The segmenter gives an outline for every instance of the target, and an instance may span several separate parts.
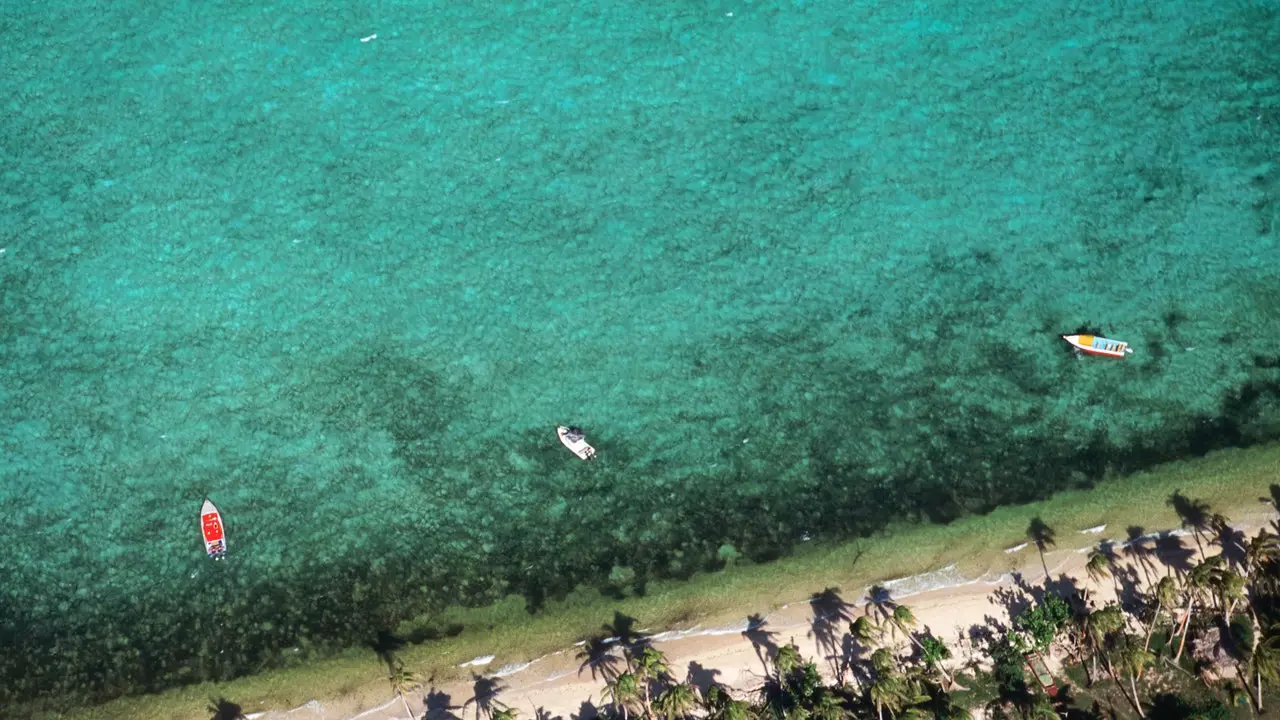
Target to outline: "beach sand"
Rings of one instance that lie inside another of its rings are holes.
[[[1045,564],[1052,582],[1063,588],[1070,584],[1089,591],[1089,597],[1098,607],[1116,598],[1116,585],[1108,579],[1092,583],[1084,569],[1089,550],[1102,542],[1112,542],[1121,567],[1132,568],[1141,588],[1168,570],[1157,561],[1143,570],[1106,531],[1093,527],[1047,551],[1043,561],[1034,546],[1022,546],[1006,554],[1007,566],[976,579],[962,579],[950,568],[886,584],[894,601],[912,608],[921,629],[946,641],[956,656],[950,663],[957,667],[973,655],[968,629],[992,621],[1009,624],[1009,607],[1029,598],[1025,589],[1045,586]],[[710,619],[687,631],[654,634],[652,644],[666,655],[673,677],[699,684],[712,679],[744,695],[761,684],[765,667],[757,648],[762,638],[775,646],[792,642],[830,678],[834,671],[833,657],[852,617],[865,613],[867,587],[834,594],[844,600],[810,601],[825,588],[796,588],[795,600],[766,614],[748,639],[744,634],[750,609],[736,617]],[[584,665],[576,646],[520,665],[493,667],[491,662],[471,667],[474,682],[457,682],[425,687],[407,699],[416,719],[422,717],[431,694],[429,720],[476,718],[476,689],[487,686],[492,708],[516,708],[522,718],[542,717],[587,720],[602,703],[603,678]],[[327,720],[388,720],[407,717],[402,701],[388,693],[382,698],[360,696],[310,704],[290,710],[250,714],[253,720],[312,718]],[[1233,521],[1233,526],[1249,535],[1273,520],[1274,512],[1249,514]],[[1196,542],[1186,531],[1169,530],[1182,537],[1184,547],[1195,554]],[[829,627],[837,648],[823,642],[823,627]],[[907,641],[899,635],[896,639],[905,654]],[[1060,668],[1051,657],[1050,664],[1055,672]],[[947,587],[924,588],[946,582]]]

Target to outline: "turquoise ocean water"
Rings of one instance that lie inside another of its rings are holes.
[[[1280,3],[1273,0],[970,2],[659,2],[81,3],[0,2],[0,514],[0,701],[75,690],[102,697],[248,673],[315,649],[363,642],[411,613],[518,593],[534,608],[574,586],[685,575],[739,553],[758,561],[782,554],[805,534],[828,538],[877,531],[890,516],[943,521],[1183,455],[1280,436]],[[1057,336],[1087,326],[1134,345],[1126,361],[1074,359]],[[231,557],[216,565],[203,556],[196,514],[206,494],[224,511]],[[556,424],[582,425],[600,457],[582,464],[556,443]]]

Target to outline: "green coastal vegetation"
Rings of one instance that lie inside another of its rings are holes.
[[[388,657],[415,678],[443,683],[469,676],[458,664],[496,652],[493,666],[522,663],[597,635],[602,621],[615,613],[643,619],[643,626],[652,631],[729,624],[832,587],[855,589],[952,565],[966,578],[1005,571],[1013,561],[1006,548],[1048,539],[1047,552],[1065,552],[1095,544],[1099,537],[1077,532],[1106,524],[1104,536],[1118,539],[1185,526],[1187,508],[1209,507],[1214,512],[1248,518],[1270,515],[1273,484],[1280,481],[1280,444],[1216,452],[1202,458],[1166,464],[1147,472],[1102,480],[1092,489],[1061,492],[1043,501],[963,518],[948,524],[900,525],[852,542],[803,544],[783,558],[760,564],[740,557],[717,571],[699,573],[686,580],[657,581],[641,586],[585,586],[529,615],[524,597],[515,596],[482,608],[454,607],[408,619],[380,633],[371,632],[359,649],[336,650],[327,655],[283,654],[280,667],[226,682],[196,684],[150,696],[125,698],[79,711],[51,702],[28,704],[32,713],[51,717],[143,719],[198,716],[212,697],[231,699],[246,711],[297,707],[309,701],[345,696],[368,697],[370,705],[387,692]],[[1187,504],[1170,503],[1173,497],[1186,498]]]
[[[954,654],[947,641],[921,628],[909,605],[894,600],[884,588],[873,588],[861,612],[830,589],[815,598],[814,636],[831,638],[826,658],[804,658],[794,644],[780,642],[762,620],[746,633],[763,664],[764,680],[745,697],[727,691],[707,668],[674,668],[657,649],[613,624],[621,653],[609,646],[587,646],[582,665],[606,678],[602,717],[670,720],[703,717],[713,720],[965,720],[980,710],[990,720],[1145,718],[1164,720],[1224,720],[1262,715],[1280,692],[1280,521],[1246,536],[1206,502],[1177,493],[1170,500],[1201,554],[1177,536],[1139,537],[1125,545],[1099,544],[1088,562],[1088,575],[1126,585],[1112,602],[1099,603],[1065,575],[1036,585],[1021,579],[1013,590],[996,591],[1005,616],[972,626],[958,641],[970,646],[959,668],[946,669]],[[519,712],[490,697],[483,700],[489,720],[513,720]],[[1032,540],[1047,541],[1049,524],[1033,520],[1027,531]],[[1055,677],[1043,657],[1053,654],[1065,659],[1065,671]],[[398,692],[413,686],[403,674],[394,680]],[[831,664],[829,680],[818,669],[823,661]]]

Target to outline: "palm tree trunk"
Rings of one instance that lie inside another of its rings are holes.
[[[1130,675],[1130,679],[1133,690],[1133,695],[1131,696],[1122,689],[1122,693],[1135,709],[1140,718],[1146,718],[1137,697],[1136,684],[1134,684],[1132,675]],[[1114,669],[1109,659],[1104,657],[1104,664],[1109,674],[1118,687],[1123,688],[1123,684]]]
[[[1183,628],[1180,635],[1179,648],[1174,658],[1175,664],[1179,659],[1185,648],[1186,635],[1190,625],[1190,619],[1192,610],[1194,603],[1194,598],[1188,600],[1186,611],[1186,615],[1183,619]]]
[[[952,676],[947,672],[940,661],[936,666],[949,685],[953,684]],[[909,633],[904,630],[904,633],[913,644],[923,653],[924,649],[923,645],[918,641]]]
[[[1137,712],[1140,718],[1145,718],[1145,715],[1142,709],[1136,688],[1136,682],[1134,677],[1131,673],[1129,680],[1130,679],[1132,694],[1132,701]]]
[[[403,693],[397,693],[402,701],[407,714],[410,720],[413,720],[414,715],[407,703],[407,701]]]
[[[1255,675],[1258,710],[1260,715],[1263,713],[1263,697],[1261,691],[1261,675],[1258,671]]]
[[[1158,600],[1158,605],[1149,627],[1144,643],[1144,651],[1149,650],[1149,645],[1154,629],[1155,624],[1156,624],[1163,609],[1162,601]]]

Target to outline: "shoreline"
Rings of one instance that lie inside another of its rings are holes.
[[[721,658],[725,665],[705,668],[715,673],[736,672],[736,680],[724,683],[739,693],[751,690],[743,681],[763,678],[740,662],[744,654],[756,655],[744,631],[764,629],[799,645],[803,656],[813,659],[828,680],[832,679],[827,662],[811,631],[815,624],[834,617],[821,615],[814,597],[790,602],[755,623],[745,622],[739,626],[669,631],[641,635],[640,641],[652,644],[666,655],[675,677],[683,676],[679,669],[709,657]],[[978,618],[962,611],[981,604],[998,588],[1022,588],[1021,581],[1033,586],[1045,580],[1038,557],[1027,553],[1020,566],[991,578],[985,575],[950,584],[931,586],[904,593],[892,592],[891,583],[903,583],[949,571],[955,566],[877,584],[889,590],[894,601],[913,607],[922,628],[929,628],[959,651],[949,664],[954,666],[973,655],[966,641],[950,636],[945,626],[928,621],[945,615],[950,622],[962,621],[954,628],[958,638],[964,637],[963,626]],[[567,669],[562,661],[549,675],[504,688],[493,698],[495,705],[516,708],[529,717],[541,712],[553,717],[571,717],[582,702],[596,699],[605,683],[591,679],[591,670],[574,660]],[[1048,572],[1054,580],[1068,578],[1103,603],[1117,598],[1111,583],[1090,581],[1084,570],[1083,554],[1108,541],[1105,537],[1083,547],[1058,549],[1046,555],[1055,559]],[[352,714],[314,714],[323,720],[404,720],[403,707],[396,696],[381,705]],[[466,698],[466,684],[453,683],[434,687],[424,687],[409,703],[416,719],[443,709],[429,707],[417,696],[440,692],[452,698]],[[1232,518],[1232,526],[1249,536],[1278,517],[1274,507]],[[480,677],[502,679],[518,676],[539,662],[568,654],[568,649],[544,655],[507,672],[505,666],[492,673],[481,673]],[[1193,533],[1176,527],[1113,543],[1119,549],[1139,540],[1147,541],[1168,537],[1189,538]],[[850,619],[865,614],[860,608],[869,600],[868,589],[847,604]],[[306,706],[287,711],[249,715],[250,720],[283,720]],[[1116,565],[1135,568],[1139,563],[1127,557]],[[708,643],[689,642],[706,638],[727,638]],[[1049,661],[1055,673],[1060,663]],[[774,618],[788,622],[779,625]],[[432,714],[432,720],[445,717]],[[899,640],[904,649],[907,641]]]
[[[519,599],[484,608],[454,610],[434,619],[437,626],[455,622],[466,628],[461,634],[419,644],[407,644],[395,655],[424,681],[434,677],[435,688],[448,688],[459,706],[469,697],[458,694],[478,677],[495,677],[510,685],[561,683],[578,668],[563,663],[574,655],[574,642],[597,633],[614,611],[634,617],[663,643],[698,646],[708,652],[740,640],[746,616],[757,612],[771,623],[790,616],[810,596],[827,588],[858,588],[859,597],[871,585],[889,586],[895,597],[930,598],[939,594],[978,592],[1010,580],[1012,572],[1028,568],[1031,577],[1041,572],[1038,552],[1024,541],[1029,520],[1041,517],[1060,532],[1058,546],[1049,555],[1060,563],[1083,562],[1083,552],[1109,538],[1116,547],[1125,542],[1128,526],[1143,522],[1177,532],[1177,518],[1164,501],[1175,489],[1207,502],[1238,524],[1263,510],[1259,500],[1280,477],[1279,444],[1243,450],[1223,451],[1126,477],[1101,481],[1091,490],[1066,492],[1030,505],[1003,508],[946,525],[900,526],[882,536],[826,545],[816,543],[769,565],[743,565],[681,582],[655,583],[645,596],[612,600],[584,590],[536,615],[526,615]],[[129,719],[205,717],[209,699],[224,697],[241,705],[245,715],[270,720],[278,718],[373,719],[389,699],[385,667],[368,648],[348,650],[337,657],[223,683],[188,686],[153,696],[125,698],[63,713],[35,713],[35,717]],[[533,681],[529,669],[548,664]],[[522,715],[530,718],[531,708],[521,705]]]

